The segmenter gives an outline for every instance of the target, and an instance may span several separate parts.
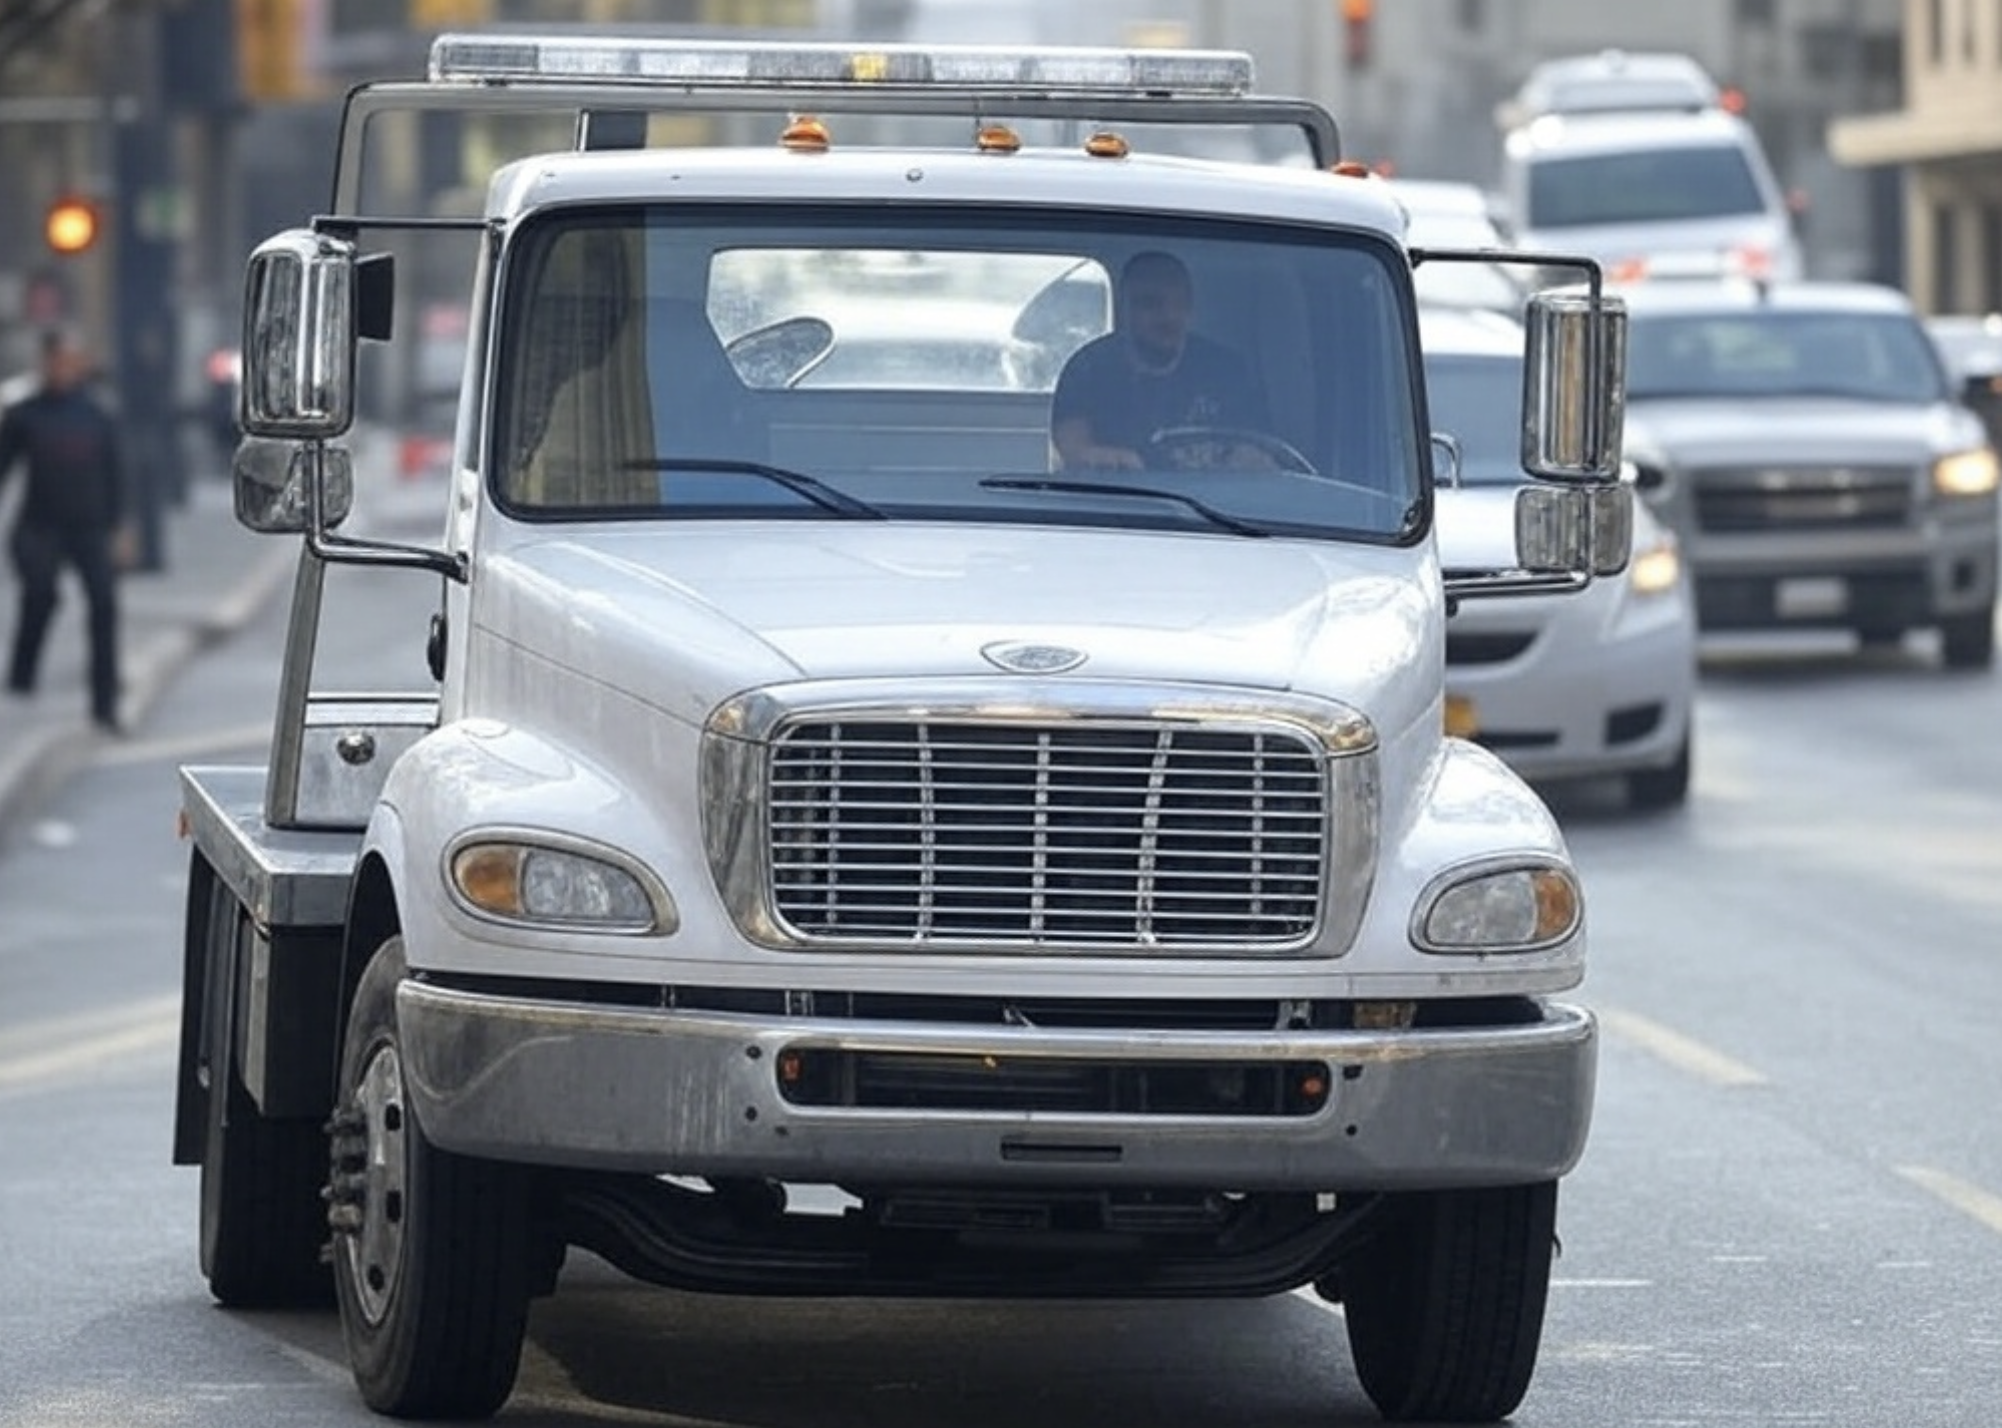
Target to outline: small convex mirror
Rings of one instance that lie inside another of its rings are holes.
[[[293,229],[272,236],[253,250],[247,269],[241,351],[240,426],[248,435],[270,438],[325,439],[345,433],[352,419],[356,310],[354,245],[346,241],[305,229]]]
[[[322,529],[333,529],[350,513],[354,496],[351,453],[340,447],[320,447],[317,452],[311,444],[247,436],[239,445],[233,461],[234,505],[238,521],[249,529],[262,533],[301,533],[309,528],[308,486],[317,465],[321,487]]]
[[[1568,290],[1535,293],[1527,304],[1521,464],[1535,476],[1568,481],[1610,481],[1619,475],[1624,419],[1627,312],[1622,298]]]
[[[1623,482],[1611,485],[1573,486],[1527,486],[1518,491],[1515,512],[1517,556],[1520,569],[1537,573],[1589,573],[1595,577],[1615,575],[1624,570],[1630,559],[1633,537],[1633,487]]]

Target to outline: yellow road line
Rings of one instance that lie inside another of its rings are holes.
[[[0,1094],[72,1080],[121,1061],[174,1046],[179,1034],[180,996],[176,994],[85,1016],[59,1019],[10,1029],[0,1036]]]
[[[1643,1049],[1664,1062],[1721,1088],[1765,1085],[1767,1078],[1755,1069],[1721,1051],[1641,1015],[1617,1009],[1596,1008],[1597,1019],[1608,1032]]]
[[[1897,1166],[1897,1174],[1997,1233],[2002,1233],[2002,1197],[1939,1170],[1921,1166]]]

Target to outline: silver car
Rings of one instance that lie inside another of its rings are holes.
[[[1987,668],[1993,661],[1998,546],[1997,459],[1982,422],[1964,403],[1906,296],[1894,289],[1863,283],[1639,284],[1626,293],[1629,308],[1627,454],[1638,463],[1640,487],[1680,534],[1693,574],[1704,632],[1809,627],[1851,630],[1866,644],[1897,642],[1909,629],[1935,628],[1949,668]]]
[[[1692,710],[1697,682],[1696,616],[1674,536],[1637,502],[1633,558],[1624,575],[1599,579],[1579,594],[1511,597],[1463,602],[1449,623],[1446,648],[1449,728],[1489,747],[1526,777],[1537,780],[1612,775],[1622,779],[1632,808],[1657,809],[1679,805],[1688,797],[1692,768]],[[1519,323],[1487,313],[1431,309],[1421,314],[1429,407],[1442,486],[1437,495],[1437,526],[1442,558],[1450,568],[1510,563],[1515,490],[1527,480],[1519,460],[1523,335]]]

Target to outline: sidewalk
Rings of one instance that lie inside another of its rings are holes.
[[[199,650],[236,632],[286,590],[297,559],[297,540],[253,534],[235,522],[228,482],[206,478],[192,483],[183,506],[168,511],[163,522],[164,571],[123,575],[120,586],[123,697],[120,716],[129,737],[142,736],[148,712],[187,663]],[[0,831],[22,818],[106,739],[90,723],[86,673],[85,604],[81,587],[66,570],[58,610],[46,644],[36,694],[25,700],[0,693]],[[0,550],[0,662],[12,635],[18,608],[19,584],[11,563]],[[11,499],[0,523],[0,537],[12,526]]]

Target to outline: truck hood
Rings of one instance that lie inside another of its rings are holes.
[[[1826,463],[1919,465],[1934,457],[1980,445],[1985,438],[1977,417],[1947,402],[1918,407],[1823,397],[1737,399],[1664,397],[1630,400],[1626,416],[1628,453],[1637,457],[1658,454],[1683,467],[1771,460],[1793,465]]]
[[[597,526],[533,532],[491,560],[474,615],[476,629],[505,639],[529,658],[494,664],[552,664],[698,721],[726,697],[757,684],[800,679],[1000,677],[996,646],[1058,645],[1083,655],[1077,676],[1157,682],[1191,681],[1315,693],[1342,700],[1371,717],[1386,737],[1428,714],[1437,682],[1408,677],[1415,651],[1443,658],[1437,573],[1427,552],[1294,541],[971,526],[692,523],[675,527]]]

